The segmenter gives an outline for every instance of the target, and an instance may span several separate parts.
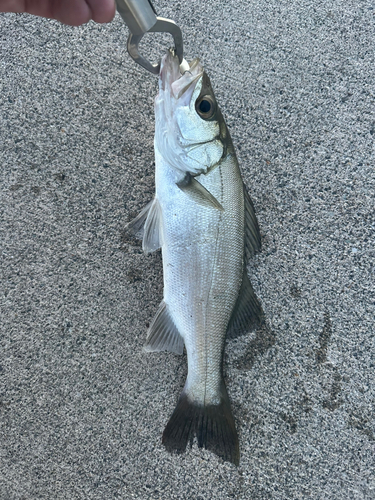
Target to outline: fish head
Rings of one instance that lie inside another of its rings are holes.
[[[159,91],[155,103],[155,147],[166,161],[173,167],[183,172],[188,172],[194,175],[205,173],[215,166],[225,154],[229,137],[222,115],[216,101],[209,78],[198,59],[193,60],[189,65],[189,69],[181,74],[179,60],[172,50],[168,52],[161,61],[161,69],[159,79]]]

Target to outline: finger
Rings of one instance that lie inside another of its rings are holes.
[[[0,0],[0,12],[5,12],[28,13],[37,16],[55,19],[65,24],[76,26],[83,24],[89,21],[92,17],[91,9],[85,0]]]
[[[16,12],[20,13],[25,12],[38,16],[52,18],[69,25],[76,26],[86,23],[92,19],[96,22],[101,23],[106,23],[112,20],[116,12],[115,0],[0,0],[0,12]]]
[[[0,0],[0,12],[8,12],[19,13],[26,12],[25,4],[25,0]]]
[[[98,23],[107,23],[111,21],[114,17],[116,11],[115,0],[86,0],[87,4],[88,4],[92,14],[92,20]]]
[[[92,19],[92,14],[91,10],[89,6],[85,0],[42,0],[45,1],[49,1],[51,7],[52,15],[51,17],[65,24],[73,26],[78,26],[88,22]],[[34,12],[29,11],[30,13]]]

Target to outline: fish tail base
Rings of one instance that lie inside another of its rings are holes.
[[[170,452],[183,453],[189,441],[191,446],[196,435],[198,448],[205,448],[222,458],[224,460],[239,465],[239,445],[238,438],[228,396],[224,385],[224,393],[219,404],[204,405],[191,402],[185,392],[182,393],[175,409],[164,431],[162,441],[166,448]]]

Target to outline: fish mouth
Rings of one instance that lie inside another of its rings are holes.
[[[203,75],[203,67],[198,58],[196,58],[189,64],[184,60],[181,66],[178,57],[171,48],[162,58],[159,79],[160,90],[163,92],[169,92],[175,99],[185,101],[180,104],[188,105],[193,92],[198,81]]]

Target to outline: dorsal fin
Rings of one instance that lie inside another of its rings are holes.
[[[259,301],[256,296],[246,272],[246,267],[244,270],[242,282],[237,301],[228,325],[227,334],[228,338],[235,338],[249,332],[260,324],[264,316],[262,308]]]
[[[255,214],[254,207],[245,185],[243,185],[244,197],[245,219],[245,259],[248,260],[252,256],[258,251],[260,250],[261,244],[261,239],[259,227]]]
[[[179,354],[183,353],[184,342],[182,337],[176,327],[168,311],[167,306],[164,301],[162,301],[156,314],[148,330],[146,342],[143,349],[147,352],[151,352],[170,351]]]

